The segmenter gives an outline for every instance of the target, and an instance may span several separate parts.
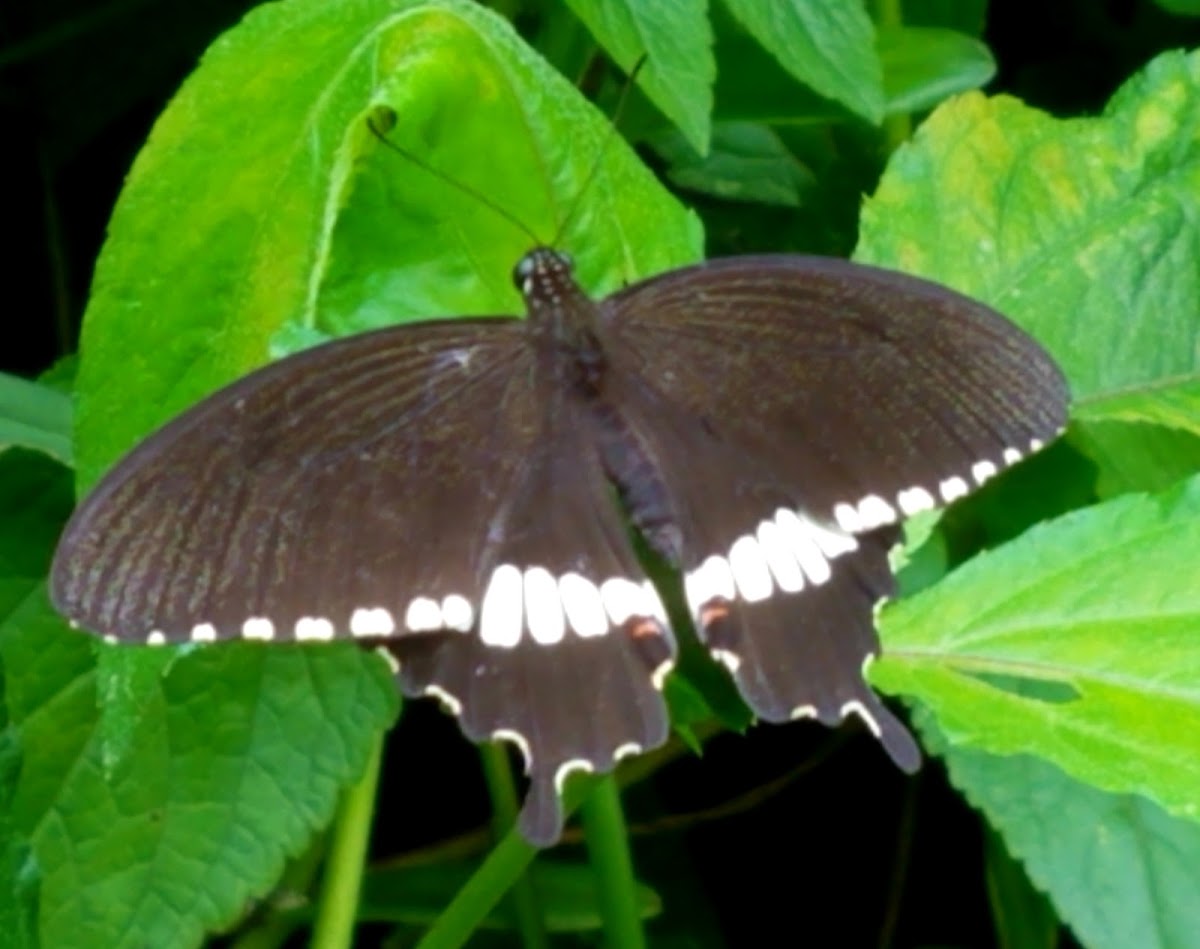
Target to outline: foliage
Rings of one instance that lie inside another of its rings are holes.
[[[385,667],[351,647],[236,645],[172,653],[104,647],[67,628],[46,603],[43,580],[55,538],[71,507],[71,465],[80,491],[156,424],[258,364],[324,339],[421,316],[517,311],[510,267],[535,239],[571,250],[583,284],[597,295],[704,253],[762,248],[846,251],[859,233],[855,258],[931,277],[991,303],[1038,337],[1065,367],[1076,399],[1066,439],[924,527],[902,577],[915,592],[881,612],[884,658],[871,669],[874,684],[910,704],[928,750],[945,762],[952,783],[994,828],[984,865],[955,870],[986,883],[1000,945],[1057,944],[1056,914],[1085,946],[1200,946],[1195,895],[1200,846],[1200,218],[1200,54],[1165,53],[1134,74],[1097,116],[1058,119],[1009,96],[972,92],[995,74],[980,2],[713,4],[690,0],[503,4],[517,24],[466,0],[289,0],[260,7],[215,41],[160,117],[127,177],[93,281],[78,366],[57,367],[37,383],[0,375],[0,922],[15,946],[189,946],[225,929],[267,945],[312,922],[327,946],[352,938],[320,926],[330,906],[286,899],[312,890],[340,793],[360,779],[399,706]],[[359,919],[425,931],[428,945],[453,945],[481,926],[538,946],[545,933],[635,932],[643,918],[654,941],[717,945],[742,905],[674,909],[685,851],[660,875],[651,848],[638,847],[639,883],[596,838],[596,826],[621,827],[599,791],[588,804],[589,862],[538,856],[510,833],[479,859],[480,840],[441,842],[369,872]],[[740,717],[710,670],[677,686],[671,707],[687,739],[722,754],[711,734]],[[716,780],[680,743],[622,767],[625,786],[683,767]],[[382,799],[405,812],[408,787],[445,764],[393,746],[401,790]],[[621,74],[647,54],[621,122],[632,145],[610,130]],[[389,137],[418,160],[386,150],[366,126],[384,108],[398,117]],[[806,926],[819,934],[846,932],[831,905],[814,902]],[[783,841],[821,814],[773,811]],[[421,710],[405,708],[403,730],[421,726]],[[1161,0],[1169,11],[1195,14],[1195,3]],[[858,837],[855,846],[886,850],[892,842]],[[364,872],[331,860],[326,875]]]

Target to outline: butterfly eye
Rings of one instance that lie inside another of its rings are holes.
[[[512,276],[514,287],[523,294],[527,291],[527,286],[536,269],[536,262],[534,253],[524,255],[514,268]]]

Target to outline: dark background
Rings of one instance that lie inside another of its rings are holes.
[[[729,943],[876,945],[898,909],[890,945],[990,946],[994,939],[982,868],[983,828],[934,762],[914,781],[903,780],[868,736],[809,727],[752,729],[746,737],[722,736],[708,743],[703,759],[684,756],[632,791],[627,800],[640,876],[660,891],[668,911],[651,931],[658,943],[684,932],[721,932]],[[0,6],[0,188],[0,286],[3,290],[0,370],[34,376],[74,348],[93,266],[122,180],[157,115],[212,40],[254,5],[243,0],[45,0]],[[984,37],[1000,66],[988,92],[1006,92],[1060,116],[1096,114],[1123,81],[1161,50],[1200,45],[1200,20],[1171,17],[1146,0],[993,0]],[[380,859],[486,821],[487,805],[474,753],[435,709],[417,703],[394,733],[381,795],[376,854]],[[664,814],[695,815],[671,830],[642,834],[637,827]],[[734,815],[701,820],[702,812],[731,803]]]

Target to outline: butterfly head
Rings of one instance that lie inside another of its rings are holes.
[[[573,272],[573,261],[569,254],[544,246],[538,246],[526,253],[517,264],[513,273],[514,284],[523,297],[531,313],[541,305],[548,303],[558,304],[577,293]]]

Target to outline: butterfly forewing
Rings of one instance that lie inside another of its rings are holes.
[[[80,625],[123,640],[172,642],[239,637],[284,640],[403,630],[414,597],[442,599],[469,594],[480,582],[475,558],[482,536],[475,528],[492,514],[490,497],[518,475],[519,462],[502,453],[486,459],[474,453],[481,438],[529,444],[538,436],[533,420],[498,412],[527,358],[514,321],[446,321],[361,335],[299,354],[252,374],[181,416],[125,457],[77,511],[63,535],[52,574],[52,592],[59,609]],[[475,413],[492,413],[498,423],[480,430]],[[435,556],[453,547],[455,557]]]

